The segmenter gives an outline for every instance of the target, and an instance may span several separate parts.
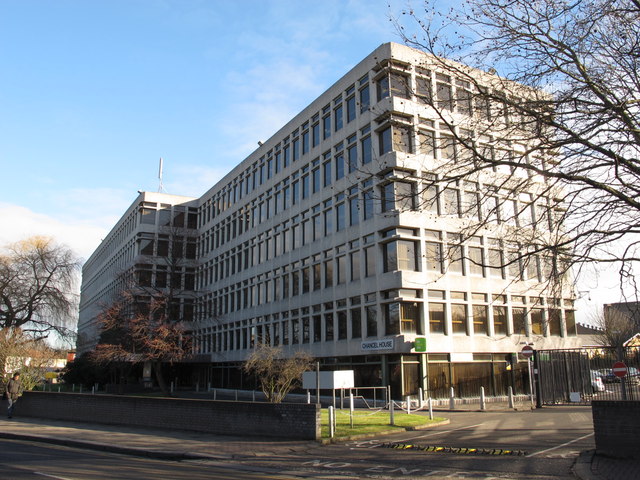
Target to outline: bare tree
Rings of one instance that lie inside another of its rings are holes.
[[[71,333],[76,319],[75,312],[77,299],[74,293],[76,275],[81,264],[70,249],[62,245],[56,245],[50,237],[33,237],[5,247],[5,252],[0,255],[0,329],[21,329],[24,333],[39,337],[47,337],[52,331],[64,337]]]
[[[102,331],[98,345],[92,355],[93,360],[101,364],[116,363],[139,363],[150,362],[159,386],[164,393],[169,393],[162,372],[162,364],[171,364],[185,359],[191,352],[190,337],[187,333],[183,322],[171,316],[169,303],[172,299],[164,295],[153,297],[150,303],[141,302],[139,297],[127,290],[123,292],[118,300],[105,308],[98,317]]]
[[[625,343],[638,333],[640,333],[640,327],[630,314],[614,308],[605,308],[595,320],[594,323],[600,332],[595,335],[596,340],[603,346],[609,346],[615,348],[618,355],[623,349]]]
[[[483,178],[489,178],[476,200],[467,202],[467,217],[475,220],[468,225],[466,238],[490,224],[508,244],[510,253],[503,258],[504,266],[520,264],[521,269],[538,260],[557,279],[572,267],[579,270],[587,265],[615,264],[619,270],[621,285],[628,284],[637,292],[633,273],[640,258],[640,73],[640,3],[636,0],[595,0],[571,2],[560,0],[469,0],[460,7],[440,12],[428,1],[424,2],[424,11],[408,10],[395,22],[406,43],[431,54],[423,69],[436,68],[439,74],[416,81],[413,94],[432,107],[436,120],[448,131],[436,140],[424,134],[419,148],[425,151],[433,147],[443,153],[434,164],[433,181],[424,188],[423,199],[428,199],[427,189],[445,191],[448,186],[483,184]]]
[[[296,385],[301,379],[303,373],[311,369],[313,365],[312,358],[304,352],[298,351],[293,355],[283,359],[282,348],[262,343],[259,343],[246,360],[243,366],[244,371],[257,377],[260,383],[263,392],[269,402],[280,403],[284,398]]]

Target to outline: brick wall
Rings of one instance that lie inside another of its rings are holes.
[[[16,406],[16,414],[22,416],[97,423],[198,431],[207,433],[279,437],[295,439],[316,440],[320,438],[320,412],[315,404],[279,404],[166,398],[156,398],[68,393],[38,392],[25,392]]]
[[[638,447],[638,439],[640,439],[640,401],[593,401],[592,402],[592,411],[597,454],[620,458],[640,458],[640,451]]]

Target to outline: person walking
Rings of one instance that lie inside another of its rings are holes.
[[[22,388],[20,378],[20,372],[15,372],[12,377],[7,384],[6,391],[7,396],[8,400],[8,408],[7,415],[9,419],[12,418],[15,405],[19,397],[20,397]]]

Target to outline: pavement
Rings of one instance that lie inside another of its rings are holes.
[[[0,430],[2,438],[41,442],[72,447],[169,460],[250,460],[250,458],[289,454],[322,448],[318,442],[306,441],[283,440],[272,438],[255,438],[206,434],[195,432],[108,425],[22,417],[17,416],[12,419],[0,419]],[[640,460],[614,459],[595,454],[595,451],[585,451],[579,456],[574,466],[574,473],[577,478],[583,480],[640,480]],[[438,409],[439,415],[447,411]],[[491,411],[500,407],[494,405]]]

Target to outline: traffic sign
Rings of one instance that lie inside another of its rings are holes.
[[[621,378],[625,376],[627,373],[627,367],[625,363],[621,361],[619,361],[614,363],[612,368],[613,374],[617,377]]]
[[[414,344],[414,348],[416,352],[426,352],[427,350],[427,341],[425,337],[417,337],[415,340]]]
[[[528,359],[529,358],[533,355],[533,349],[530,345],[526,345],[522,348],[521,353],[521,355],[526,358]]]

